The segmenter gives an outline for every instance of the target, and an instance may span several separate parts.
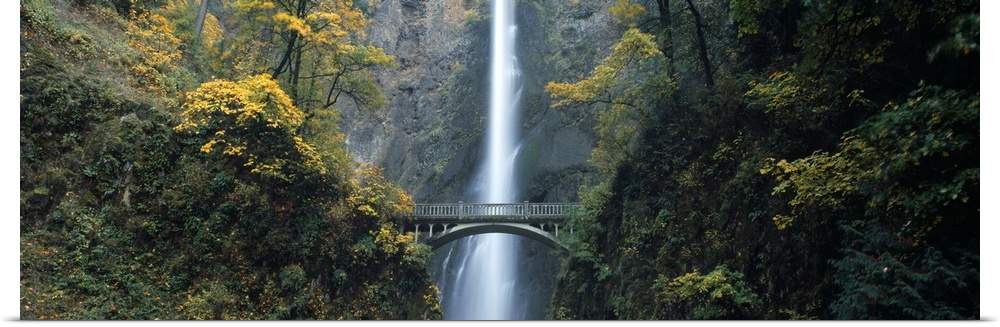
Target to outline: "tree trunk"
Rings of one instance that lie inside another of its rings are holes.
[[[298,34],[294,31],[289,31],[289,40],[286,44],[286,48],[277,66],[273,69],[272,74],[273,78],[277,79],[280,74],[284,73],[291,56],[292,56],[298,41]]]
[[[670,0],[657,0],[659,16],[660,33],[661,35],[660,50],[667,59],[671,68],[673,64],[673,57],[674,49],[673,44],[672,23],[670,9]]]
[[[289,69],[290,73],[290,79],[291,97],[295,106],[299,107],[302,99],[299,98],[299,79],[301,75],[300,71],[302,59],[302,50],[298,49],[295,54],[295,59]],[[307,108],[298,108],[304,111],[311,111]]]
[[[198,15],[196,19],[195,34],[196,39],[200,39],[200,36],[203,29],[205,19],[207,15],[208,4],[209,0],[201,0],[201,3]]]
[[[714,79],[708,55],[707,45],[704,34],[703,27],[702,18],[699,12],[691,0],[686,0],[692,13],[695,23],[696,35],[698,40],[699,56],[702,63],[705,74],[705,79],[706,87],[710,89],[714,87]]]
[[[297,97],[298,93],[297,86],[300,73],[298,69],[301,62],[301,54],[307,41],[304,37],[300,37],[297,31],[289,31],[289,35],[285,51],[278,64],[273,70],[272,77],[276,79],[287,70],[289,73],[287,80],[292,89],[286,91],[291,93],[293,99],[297,102]],[[295,17],[301,18],[306,16],[306,11],[309,0],[301,0],[297,2]]]
[[[657,0],[659,29],[660,43],[659,41],[660,50],[666,59],[666,74],[671,79],[675,79],[673,33],[672,18],[670,6],[670,0]],[[670,98],[674,104],[679,103],[680,100],[677,92],[671,92]]]

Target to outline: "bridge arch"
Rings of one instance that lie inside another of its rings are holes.
[[[567,250],[558,240],[559,227],[572,213],[580,209],[578,204],[564,203],[460,203],[415,204],[406,222],[400,231],[414,231],[414,241],[422,242],[431,245],[434,250],[456,239],[468,236],[487,233],[505,233],[523,236],[537,241],[555,249]],[[572,225],[568,231],[572,235]]]
[[[556,250],[566,250],[568,249],[549,233],[535,227],[521,223],[485,222],[487,223],[472,223],[459,225],[430,237],[425,242],[434,250],[451,242],[457,239],[473,235],[492,233],[502,233],[518,235],[537,241]]]

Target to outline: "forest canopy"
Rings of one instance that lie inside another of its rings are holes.
[[[539,82],[553,111],[592,126],[596,144],[588,162],[597,172],[579,193],[583,210],[567,222],[560,240],[566,247],[547,318],[577,320],[788,319],[981,320],[981,69],[980,1],[968,0],[613,0],[605,7],[611,47],[585,50],[604,56],[557,80]],[[341,0],[19,0],[19,317],[26,320],[355,319],[405,320],[442,319],[439,292],[430,275],[431,249],[400,229],[415,200],[379,167],[357,161],[346,151],[342,108],[371,113],[390,105],[373,72],[396,65],[396,59],[368,40],[370,1]],[[489,17],[473,10],[462,13],[474,25]],[[582,9],[588,1],[566,1]],[[474,72],[457,63],[443,65]]]
[[[590,161],[605,173],[581,194],[586,213],[572,222],[577,232],[568,241],[576,248],[564,261],[550,316],[557,319],[980,319],[980,10],[978,1],[866,1],[618,0],[609,10],[622,33],[604,61],[578,80],[550,82],[546,88],[561,111],[595,115],[600,139]],[[642,47],[633,46],[642,34]]]
[[[438,294],[426,268],[432,251],[398,228],[413,202],[409,194],[384,177],[380,168],[356,162],[344,151],[342,135],[336,130],[339,102],[346,97],[375,110],[384,102],[367,69],[392,63],[393,58],[365,41],[363,30],[368,21],[361,10],[345,0],[222,1],[172,0],[20,0],[20,318],[73,320],[302,319],[439,319]]]

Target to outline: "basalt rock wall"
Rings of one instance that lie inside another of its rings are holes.
[[[474,179],[481,161],[488,106],[490,2],[485,0],[372,0],[366,6],[371,22],[367,36],[374,44],[396,58],[396,66],[375,72],[376,81],[381,85],[388,104],[384,109],[361,112],[350,103],[341,104],[348,149],[356,159],[383,167],[387,177],[397,181],[420,202],[441,202],[468,201],[477,184]],[[608,16],[607,4],[568,0],[526,0],[517,2],[518,57],[524,74],[522,102],[522,148],[518,173],[523,191],[520,197],[525,201],[542,202],[576,201],[577,192],[592,171],[587,161],[596,139],[592,129],[593,123],[570,112],[550,107],[551,101],[543,86],[550,81],[570,81],[587,72],[607,53],[616,28]],[[585,107],[564,110],[590,110]]]

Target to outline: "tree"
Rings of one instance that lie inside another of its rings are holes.
[[[761,173],[774,175],[778,183],[773,194],[781,194],[791,191],[794,195],[788,203],[792,210],[790,215],[778,215],[773,219],[780,230],[788,226],[807,208],[818,207],[835,210],[860,203],[869,215],[886,220],[899,227],[900,236],[917,245],[946,217],[955,215],[957,219],[968,219],[969,210],[960,209],[978,200],[976,191],[979,183],[979,169],[972,159],[977,157],[978,139],[979,96],[930,86],[915,90],[905,104],[891,104],[886,110],[845,135],[838,152],[832,154],[821,151],[791,162],[771,159]]]
[[[408,194],[382,176],[378,169],[364,166],[352,175],[353,164],[343,148],[319,150],[300,135],[307,116],[268,73],[212,80],[189,89],[183,84],[160,84],[165,78],[199,78],[200,59],[210,54],[182,52],[194,40],[195,0],[139,1],[72,1],[74,6],[63,6],[64,1],[22,1],[21,120],[21,317],[25,319],[243,319],[439,319],[438,292],[429,275],[430,246],[416,243],[397,226],[412,202]],[[123,3],[136,12],[117,14],[107,7]],[[212,34],[212,14],[206,14],[203,34]],[[150,73],[149,79],[133,80],[135,73]],[[68,25],[56,17],[74,17]]]
[[[642,125],[649,120],[651,109],[656,108],[658,99],[666,97],[675,87],[663,68],[667,63],[661,55],[653,36],[633,28],[625,32],[621,41],[612,47],[611,52],[591,73],[588,77],[575,83],[551,82],[546,86],[546,90],[559,100],[553,103],[553,107],[560,107],[572,104],[599,105],[597,130],[600,138],[590,160],[600,170],[605,173],[613,173],[618,163],[630,158],[635,147]]]
[[[619,0],[611,7],[611,14],[619,24],[640,30],[657,36],[658,49],[667,59],[666,73],[676,79],[680,77],[674,76],[679,65],[684,65],[690,48],[685,46],[685,41],[692,33],[696,57],[702,73],[704,86],[709,89],[715,88],[715,72],[719,66],[712,64],[712,53],[718,53],[718,44],[725,44],[727,24],[711,24],[710,21],[717,21],[720,10],[710,10],[714,7],[725,7],[720,3],[702,3],[689,0],[685,0],[683,9],[674,8],[669,0]],[[680,16],[685,12],[690,13],[690,21],[684,16]],[[646,11],[646,8],[655,6],[655,10]],[[715,42],[710,41],[709,36],[715,36]]]
[[[206,16],[208,7],[209,0],[201,0],[201,2],[198,15],[195,21],[195,34],[196,38],[200,37],[205,21]]]
[[[236,82],[220,80],[205,83],[195,91],[188,94],[181,117],[183,121],[174,129],[179,132],[195,135],[203,139],[200,151],[207,154],[220,153],[240,167],[245,167],[250,173],[286,181],[300,180],[307,176],[323,176],[327,174],[327,169],[313,145],[304,141],[297,133],[305,118],[305,114],[294,106],[291,100],[268,74],[262,74]]]
[[[830,310],[836,319],[924,319],[931,320],[954,319],[979,319],[980,280],[979,265],[979,254],[969,248],[955,248],[955,243],[923,246],[913,246],[895,235],[886,222],[859,219],[840,224],[846,235],[842,241],[841,253],[843,257],[830,262],[836,269],[833,282],[840,290],[830,305]]]
[[[307,119],[313,117],[317,110],[326,110],[334,106],[342,95],[346,95],[363,108],[377,108],[384,105],[384,99],[367,69],[390,65],[393,59],[378,48],[364,42],[364,30],[369,21],[360,10],[349,0],[237,0],[232,5],[241,25],[239,35],[224,55],[237,63],[237,73],[262,74],[262,67],[281,84],[291,98],[292,104],[304,111]]]
[[[558,105],[586,103],[611,117],[640,117],[644,108],[657,119],[619,120],[620,130],[646,131],[633,140],[601,133],[602,140],[627,140],[597,146],[616,150],[602,169],[609,179],[580,194],[588,202],[586,216],[571,221],[582,230],[560,277],[552,317],[579,319],[747,318],[784,319],[973,319],[979,318],[979,75],[978,3],[971,1],[727,1],[730,6],[707,6],[708,1],[684,1],[671,4],[674,44],[678,102],[650,92],[627,93],[648,83],[641,65],[615,66],[616,49],[590,76],[575,83],[550,83],[549,90]],[[619,0],[612,8],[613,17],[642,33],[653,31],[659,22],[651,1]],[[649,104],[638,108],[614,105],[622,93],[630,104]],[[714,79],[715,88],[702,88],[701,80]],[[717,9],[725,8],[734,28]]]
[[[710,89],[714,87],[715,83],[712,65],[708,53],[708,46],[705,35],[705,25],[702,20],[702,16],[699,10],[691,0],[686,0],[688,5],[688,9],[691,13],[694,20],[694,26],[697,38],[699,54],[699,58],[702,64],[706,87]]]
[[[749,289],[743,279],[743,274],[729,270],[725,265],[720,265],[707,275],[703,275],[696,271],[674,278],[670,278],[661,274],[656,280],[655,285],[658,291],[657,298],[658,304],[667,308],[680,310],[667,310],[682,314],[686,313],[690,316],[675,316],[674,319],[738,319],[746,314],[756,305],[760,303],[760,298]]]

